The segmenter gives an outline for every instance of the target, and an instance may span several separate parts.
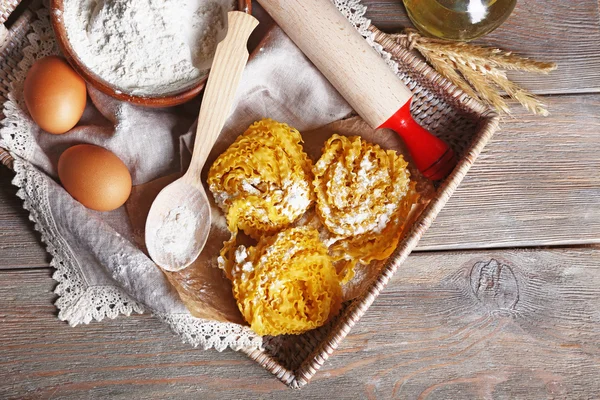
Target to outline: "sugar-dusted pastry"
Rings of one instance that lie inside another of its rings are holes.
[[[209,187],[217,203],[225,213],[230,231],[235,232],[240,229],[257,240],[264,234],[273,234],[288,226],[304,214],[313,202],[314,196],[312,188],[312,163],[301,146],[302,138],[297,130],[285,124],[268,119],[264,119],[253,124],[214,162],[209,171],[208,180]]]
[[[402,232],[402,226],[412,206],[418,198],[407,167],[407,163],[402,156],[391,150],[387,151],[356,136],[348,137],[335,134],[325,144],[322,155],[313,168],[315,178],[313,182],[316,195],[316,211],[321,221],[332,236],[330,240],[330,252],[336,261],[347,259],[349,268],[358,262],[366,264],[373,260],[381,260],[387,258],[396,247]],[[348,268],[344,281],[352,278],[352,269]]]
[[[340,310],[342,292],[338,277],[326,247],[321,241],[317,230],[307,227],[294,227],[282,231],[275,235],[261,238],[256,246],[251,247],[239,246],[234,253],[234,263],[231,273],[233,284],[233,293],[242,314],[253,330],[261,335],[299,334],[321,326]]]

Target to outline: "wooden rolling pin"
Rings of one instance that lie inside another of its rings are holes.
[[[411,92],[391,70],[381,57],[356,30],[330,0],[257,0],[277,23],[359,114],[362,118],[374,128],[389,128],[397,132],[405,142],[418,169],[429,179],[438,180],[447,176],[456,164],[456,158],[453,151],[445,142],[428,132],[414,121],[410,113]]]

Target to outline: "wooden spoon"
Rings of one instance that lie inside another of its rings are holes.
[[[211,214],[209,202],[201,180],[201,172],[207,158],[231,111],[235,94],[244,68],[248,59],[247,40],[258,23],[254,17],[239,11],[228,12],[228,30],[225,39],[218,44],[208,79],[200,110],[192,159],[187,172],[179,179],[164,188],[153,202],[146,223],[145,238],[150,257],[162,268],[169,271],[178,271],[188,266],[198,257],[206,242],[211,225]]]

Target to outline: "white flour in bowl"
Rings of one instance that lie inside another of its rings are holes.
[[[64,0],[64,22],[69,42],[82,63],[104,80],[126,93],[137,95],[153,95],[174,92],[189,86],[203,77],[210,66],[218,41],[224,37],[226,25],[226,13],[234,8],[235,0]]]

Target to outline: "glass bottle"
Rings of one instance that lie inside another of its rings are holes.
[[[428,35],[444,39],[465,41],[474,39],[492,31],[505,21],[514,9],[517,0],[403,0],[410,19],[419,30]]]

